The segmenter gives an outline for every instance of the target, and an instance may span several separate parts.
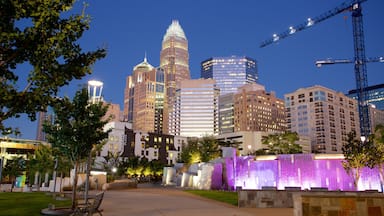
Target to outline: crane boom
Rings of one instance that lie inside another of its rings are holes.
[[[338,14],[348,10],[352,10],[354,5],[362,3],[368,0],[352,0],[352,1],[343,3],[337,7],[322,14],[314,18],[308,18],[307,21],[295,26],[290,26],[289,29],[281,33],[277,34],[273,34],[272,38],[270,38],[262,42],[260,45],[261,48],[269,45],[289,36],[290,36],[299,31],[301,31],[313,26],[313,25],[321,22]]]
[[[307,22],[300,24],[296,26],[292,26],[287,30],[282,33],[278,34],[274,34],[272,38],[265,41],[261,43],[260,47],[264,47],[278,41],[279,40],[287,37],[297,32],[308,28],[312,26],[316,23],[319,23],[340,13],[347,10],[352,12],[353,35],[354,47],[354,67],[355,81],[357,93],[359,115],[360,125],[360,132],[361,136],[369,137],[371,130],[370,126],[369,109],[367,102],[366,103],[368,96],[366,91],[364,91],[368,85],[367,76],[366,59],[365,52],[364,35],[362,14],[361,3],[362,3],[368,0],[353,0],[351,1],[342,3],[342,4],[335,8],[326,12],[321,15],[314,18],[315,19],[308,18]],[[343,63],[349,63],[347,62],[340,62]]]
[[[319,67],[324,66],[322,65],[339,64],[345,64],[354,63],[354,60],[352,59],[328,59],[324,60],[317,60],[315,63],[316,66]],[[374,62],[380,62],[384,63],[384,57],[376,57],[372,58],[368,58],[364,61],[367,63]]]

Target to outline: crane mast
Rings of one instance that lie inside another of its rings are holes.
[[[357,94],[359,113],[360,125],[360,130],[361,136],[367,137],[370,135],[371,131],[369,113],[369,108],[367,102],[368,96],[365,90],[368,87],[366,62],[364,36],[363,23],[361,4],[356,2],[352,7],[352,14],[353,36],[354,46],[355,62],[354,66],[355,78]]]
[[[361,136],[367,137],[371,132],[369,113],[369,108],[367,102],[368,97],[366,91],[363,91],[368,87],[366,61],[364,38],[362,11],[361,4],[368,0],[354,0],[343,3],[337,7],[323,14],[312,19],[308,18],[306,22],[298,25],[289,27],[289,29],[279,34],[273,34],[272,38],[268,39],[261,43],[260,47],[264,47],[274,43],[282,39],[292,35],[299,31],[304,30],[316,24],[345,11],[351,11],[352,13],[353,36],[354,46],[354,67],[355,81],[357,93]],[[349,62],[341,62],[345,64]]]

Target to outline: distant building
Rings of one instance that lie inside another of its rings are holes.
[[[284,101],[276,97],[274,92],[266,92],[264,86],[258,84],[252,83],[254,84],[247,84],[239,88],[238,92],[234,96],[234,131],[268,131],[281,132],[286,130],[285,113]]]
[[[380,110],[384,110],[384,84],[378,84],[380,85],[375,85],[367,87],[365,90],[366,92],[367,90],[367,102],[374,105],[376,109]],[[357,100],[357,91],[355,88],[354,90],[350,90],[347,95],[349,97],[353,98]]]
[[[123,120],[122,113],[121,109],[119,104],[108,103],[104,102],[105,105],[108,105],[108,109],[103,119],[104,120],[108,120],[110,122],[116,122],[121,121]]]
[[[342,93],[320,86],[307,87],[309,88],[301,88],[292,93],[285,94],[285,104],[287,115],[287,122],[288,130],[292,131],[304,136],[309,136],[311,140],[312,152],[315,153],[342,153],[341,147],[347,142],[347,134],[352,131],[356,132],[358,137],[360,137],[358,108],[357,101],[346,96]]]
[[[201,137],[207,135],[217,135],[219,131],[219,122],[218,107],[219,89],[217,88],[215,80],[211,79],[199,79],[197,80],[184,80],[178,83],[176,91],[175,101],[174,103],[172,115],[170,117],[170,125],[169,129],[170,133],[177,136],[192,137]]]
[[[43,130],[43,124],[46,123],[53,123],[53,114],[52,114],[45,112],[39,112],[38,114],[37,131],[36,136],[36,140],[41,141],[47,141],[47,138],[45,132]]]
[[[165,94],[165,81],[164,77],[165,75],[163,69],[159,68],[155,68],[150,64],[148,63],[145,57],[144,61],[134,67],[132,75],[127,77],[124,98],[124,116],[126,121],[132,123],[133,130],[140,130],[152,132],[162,133],[164,123],[163,118]]]
[[[95,162],[96,160],[96,167],[103,169],[103,164],[106,164],[107,161],[103,158],[108,157],[114,157],[112,158],[118,159],[123,153],[124,147],[126,143],[126,137],[125,133],[126,129],[131,129],[133,124],[125,122],[114,121],[108,123],[104,126],[104,130],[106,131],[110,130],[107,141],[102,148],[102,149],[97,156]],[[113,166],[117,166],[117,164],[109,164],[107,165]],[[116,161],[111,161],[108,163],[116,163]]]
[[[1,162],[4,168],[5,164],[6,166],[7,160],[11,160],[15,157],[20,157],[20,156],[26,159],[29,154],[34,154],[35,150],[39,148],[40,145],[50,146],[50,144],[46,142],[37,140],[20,139],[7,137],[0,137],[0,160],[5,160]]]
[[[177,83],[183,80],[189,80],[190,78],[189,62],[188,41],[182,28],[177,20],[173,20],[171,24],[168,28],[163,38],[162,44],[162,48],[160,54],[160,66],[164,71],[165,76],[166,96],[166,100],[164,106],[165,111],[163,116],[165,124],[164,124],[163,132],[168,133],[168,116],[170,112],[171,114],[174,102],[174,97],[176,93],[176,87]]]
[[[384,125],[384,110],[381,110],[377,109],[373,106],[369,106],[369,107],[370,122],[372,134],[375,130],[376,126],[380,124],[383,125]]]
[[[126,143],[123,150],[122,157],[133,157],[135,156],[148,159],[148,161],[157,160],[170,165],[175,164],[179,158],[182,150],[187,144],[187,138],[185,137],[176,136],[164,134],[153,133],[140,131],[135,131],[127,128],[125,129],[126,139]]]
[[[232,56],[228,57],[213,57],[202,62],[201,65],[201,77],[206,79],[211,78],[216,80],[217,85],[220,89],[220,95],[224,95],[230,93],[235,93],[239,87],[249,83],[256,83],[258,79],[257,65],[256,61],[248,57],[244,56],[239,57],[237,56]]]
[[[220,95],[219,100],[219,134],[230,133],[234,132],[234,93],[229,93],[224,95]]]

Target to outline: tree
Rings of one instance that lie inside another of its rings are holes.
[[[41,183],[42,176],[43,174],[48,172],[52,172],[54,168],[54,159],[52,149],[48,146],[44,145],[40,145],[35,151],[33,155],[29,155],[29,159],[28,163],[27,163],[30,176],[34,176],[34,175],[37,171],[38,175],[37,184],[37,189],[39,190]]]
[[[64,155],[69,159],[74,167],[74,177],[72,199],[72,207],[75,208],[75,202],[77,183],[77,173],[80,163],[85,161],[90,155],[94,145],[98,144],[108,137],[108,131],[104,131],[104,127],[108,120],[102,120],[106,113],[108,108],[102,102],[89,104],[88,101],[88,93],[86,88],[82,88],[81,90],[77,91],[73,101],[66,97],[58,100],[58,102],[54,104],[53,109],[56,115],[53,125],[48,123],[43,125],[44,131],[48,136],[48,141]]]
[[[7,160],[7,164],[5,165],[4,172],[4,176],[8,176],[11,181],[12,186],[11,187],[11,191],[12,193],[15,184],[16,178],[17,177],[23,175],[23,171],[25,171],[26,165],[24,158],[20,156],[21,157],[14,157],[10,160]]]
[[[382,191],[383,191],[384,179],[384,125],[380,124],[375,127],[375,129],[374,133],[372,137],[373,141],[373,151],[370,151],[370,156],[369,165],[371,168],[376,167],[379,171],[381,187]]]
[[[258,154],[293,154],[302,153],[302,148],[299,144],[295,143],[299,140],[299,135],[295,132],[288,132],[290,131],[282,133],[272,134],[271,134],[267,136],[263,136],[262,139],[262,144],[266,147],[261,150],[257,151]]]
[[[193,163],[202,162],[207,162],[221,156],[221,152],[219,142],[212,136],[205,136],[198,139],[189,139],[188,141],[188,145],[182,149],[182,150],[179,161],[185,163],[189,165]]]
[[[80,79],[91,72],[91,66],[99,59],[105,57],[105,49],[97,49],[93,51],[83,52],[78,42],[84,32],[89,29],[90,18],[84,14],[84,9],[80,15],[70,11],[76,1],[72,0],[37,0],[31,1],[3,0],[0,4],[0,107],[0,132],[4,134],[19,133],[15,128],[8,127],[3,123],[8,118],[19,118],[21,113],[25,113],[32,121],[36,120],[36,112],[45,111],[49,105],[53,105],[56,96],[60,87],[67,85],[72,79]]]
[[[369,139],[365,142],[362,141],[356,138],[356,131],[352,131],[348,134],[347,143],[342,147],[342,151],[344,155],[344,160],[342,164],[347,173],[353,177],[354,185],[357,190],[359,178],[360,180],[361,169],[368,166],[371,153],[369,152],[373,151],[372,144],[371,140]]]
[[[199,139],[199,146],[201,161],[204,162],[208,162],[221,156],[220,146],[218,141],[212,136],[203,136],[203,137]]]
[[[200,156],[199,148],[197,140],[189,139],[188,141],[188,145],[182,148],[182,151],[180,155],[179,161],[183,163],[189,164],[196,163],[201,161]]]

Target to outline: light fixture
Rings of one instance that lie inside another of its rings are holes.
[[[279,40],[279,36],[277,34],[273,34],[273,41],[275,41]]]
[[[289,29],[289,34],[294,34],[296,31],[296,29],[292,26],[290,26]]]
[[[310,18],[308,18],[307,21],[308,21],[307,24],[308,27],[313,25],[314,23],[314,21]]]

